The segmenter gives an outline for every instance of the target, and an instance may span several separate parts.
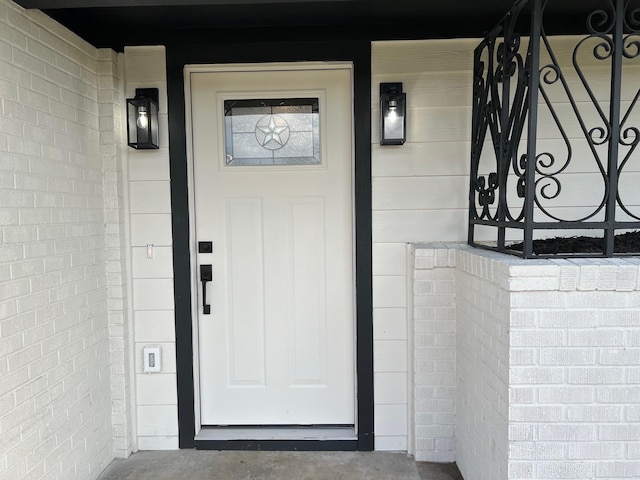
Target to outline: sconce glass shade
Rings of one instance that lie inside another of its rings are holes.
[[[138,149],[159,149],[158,132],[158,89],[154,88],[145,88],[143,89],[136,89],[135,98],[127,99],[127,123],[128,145],[133,148]]]
[[[402,83],[380,83],[380,145],[401,145],[405,143],[406,139],[406,94],[402,92]]]

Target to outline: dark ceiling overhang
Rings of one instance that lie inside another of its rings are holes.
[[[172,7],[195,6],[231,5],[246,4],[272,4],[295,3],[328,3],[362,1],[360,0],[232,0],[186,0],[182,1],[178,0],[75,0],[18,0],[17,3],[26,8],[49,9],[90,8],[121,7]]]
[[[376,40],[396,39],[481,37],[497,23],[511,7],[515,0],[53,0],[14,0],[23,7],[39,9],[61,23],[96,47],[109,47],[120,51],[126,45],[163,44],[174,42],[254,42],[267,39],[273,41],[303,38],[331,38],[336,40],[354,38]],[[553,34],[568,34],[582,32],[588,14],[601,5],[603,0],[550,0],[547,6],[546,22],[547,32]]]

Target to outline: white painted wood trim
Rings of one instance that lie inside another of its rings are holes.
[[[131,229],[129,163],[128,146],[122,145],[121,149],[128,149],[123,152],[122,163],[123,202],[125,247],[125,263],[127,271],[127,283],[126,287],[127,297],[127,306],[130,327],[128,332],[129,362],[129,378],[130,386],[129,397],[130,419],[131,453],[136,453],[139,447],[138,442],[137,408],[138,408],[137,398],[135,358],[135,313],[133,301],[133,271]],[[125,54],[121,52],[118,56],[118,62],[122,71],[120,77],[120,105],[126,105],[125,95],[126,85]],[[127,139],[127,121],[121,121],[121,139]],[[121,116],[126,120],[126,110],[123,106]]]
[[[415,383],[414,379],[415,375],[414,361],[415,357],[414,352],[414,279],[413,274],[415,266],[415,247],[411,244],[407,242],[406,247],[407,252],[406,256],[407,306],[406,310],[407,334],[407,415],[407,451],[408,455],[415,455]]]
[[[286,441],[307,440],[337,441],[352,440],[357,440],[357,436],[355,432],[355,428],[346,427],[328,428],[318,427],[286,428],[247,428],[231,427],[227,428],[203,427],[195,439],[199,441],[216,440],[228,441],[237,440],[288,440]]]
[[[191,73],[220,72],[252,72],[277,71],[284,70],[288,71],[297,70],[329,70],[333,68],[342,70],[343,69],[353,70],[353,64],[350,62],[275,62],[269,63],[248,64],[244,63],[232,64],[227,64],[185,65],[185,79],[189,78]]]

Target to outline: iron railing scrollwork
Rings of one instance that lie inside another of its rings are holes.
[[[538,256],[534,250],[534,239],[554,234],[565,237],[587,232],[601,238],[601,251],[584,256],[613,256],[615,233],[640,228],[640,177],[640,160],[637,147],[640,142],[640,20],[640,0],[601,0],[601,6],[585,18],[585,37],[580,37],[571,52],[555,53],[553,40],[547,36],[544,27],[544,13],[549,0],[518,0],[510,11],[476,48],[474,56],[471,156],[469,200],[469,244],[530,258]],[[531,17],[530,30],[523,36],[517,28],[522,22],[524,11]],[[517,248],[510,247],[511,241],[519,244]]]

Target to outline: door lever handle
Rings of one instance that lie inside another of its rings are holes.
[[[207,291],[206,286],[207,282],[212,282],[212,265],[211,264],[207,265],[200,265],[200,279],[202,283],[202,292],[203,310],[203,314],[208,315],[211,313],[211,305],[207,304],[207,300],[206,293]]]

